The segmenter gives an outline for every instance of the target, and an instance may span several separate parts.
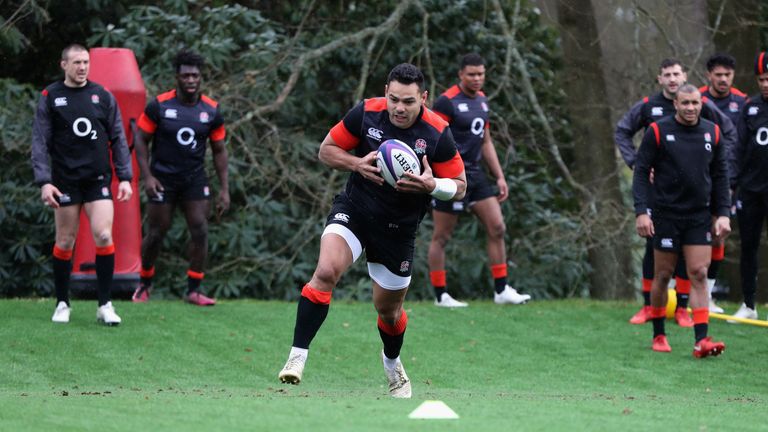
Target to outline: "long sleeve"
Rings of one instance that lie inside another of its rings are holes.
[[[648,198],[651,192],[650,190],[653,186],[650,182],[650,173],[658,151],[658,146],[656,136],[656,131],[653,127],[649,127],[644,136],[637,154],[633,176],[633,184],[632,188],[633,192],[635,211],[635,215],[646,214],[648,207]]]
[[[642,118],[642,109],[644,102],[640,101],[634,105],[625,114],[618,123],[615,130],[614,137],[615,144],[618,148],[621,155],[628,167],[632,169],[634,167],[636,158],[636,150],[633,143],[633,137],[644,126],[641,124]]]
[[[702,117],[710,120],[720,127],[722,135],[721,143],[724,147],[727,173],[727,178],[730,186],[735,185],[738,172],[738,166],[736,152],[736,147],[738,144],[738,133],[736,127],[728,116],[723,113],[717,107],[711,100],[706,100],[702,113]]]
[[[52,179],[50,162],[49,157],[49,149],[51,144],[52,134],[52,128],[46,92],[43,92],[37,107],[32,130],[31,161],[34,177],[34,182],[39,186],[50,183]]]
[[[731,203],[730,197],[727,161],[728,148],[724,146],[724,142],[722,139],[719,144],[714,146],[714,152],[712,161],[710,165],[710,175],[712,183],[712,201],[710,205],[713,213],[718,216],[729,216]]]
[[[122,118],[114,96],[110,94],[109,119],[109,130],[112,152],[112,156],[115,168],[116,175],[120,181],[130,181],[133,175],[131,161],[131,156],[126,137],[124,132]]]

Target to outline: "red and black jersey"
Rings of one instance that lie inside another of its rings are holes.
[[[726,97],[720,98],[714,96],[710,91],[708,86],[701,86],[699,90],[704,98],[705,97],[712,101],[718,108],[724,114],[732,121],[734,125],[738,124],[740,112],[748,99],[747,95],[736,88],[732,87],[730,92]]]
[[[651,187],[654,193],[653,216],[677,218],[709,213],[720,216],[730,216],[730,199],[727,173],[725,148],[721,142],[720,129],[716,124],[705,119],[700,119],[699,123],[693,126],[683,125],[672,116],[651,124],[644,136],[638,152],[634,171],[633,190],[636,215],[645,214],[649,203],[648,199]],[[653,185],[648,179],[652,168],[654,173]]]
[[[132,177],[131,161],[120,113],[114,96],[100,85],[89,81],[82,87],[67,87],[62,80],[48,86],[42,93],[34,119],[31,156],[35,181],[39,185],[60,181],[94,180],[113,173],[110,161],[110,146],[116,174],[119,179],[129,181]]]
[[[397,139],[409,145],[420,159],[426,155],[435,177],[450,178],[458,177],[464,170],[462,161],[447,123],[428,108],[423,107],[416,122],[408,129],[401,129],[390,122],[385,97],[364,100],[349,111],[341,122],[331,129],[330,134],[335,144],[348,151],[354,151],[356,156],[363,157],[372,151],[376,151],[382,142],[389,139]],[[380,186],[353,172],[348,179],[345,190],[350,200],[360,207],[361,211],[369,215],[378,222],[398,225],[404,227],[411,226],[415,228],[421,220],[429,202],[429,195],[398,192],[387,184]]]
[[[155,175],[186,175],[196,173],[204,169],[205,156],[208,139],[215,141],[223,140],[226,135],[223,119],[218,103],[203,94],[194,105],[185,105],[177,97],[175,89],[157,96],[149,102],[144,112],[139,118],[138,127],[146,133],[154,135],[151,151],[150,171]]]
[[[742,110],[738,125],[739,143],[736,151],[738,164],[737,189],[759,193],[768,192],[768,102],[759,94],[751,97]]]
[[[482,148],[484,135],[489,127],[489,107],[487,98],[483,92],[479,92],[475,97],[471,97],[461,91],[459,85],[454,85],[437,98],[432,108],[434,112],[448,122],[467,172],[480,170],[480,161],[482,157]]]

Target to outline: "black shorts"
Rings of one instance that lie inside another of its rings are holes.
[[[72,205],[85,203],[100,200],[112,200],[111,185],[111,175],[103,175],[95,179],[70,181],[62,180],[55,180],[51,183],[58,188],[62,195],[56,199],[60,206],[64,207]]]
[[[712,224],[712,217],[708,214],[703,214],[684,218],[675,218],[656,216],[653,217],[653,221],[655,233],[653,240],[655,250],[670,252],[680,252],[685,245],[702,245],[707,246],[712,244],[712,236],[711,232]]]
[[[153,197],[148,195],[148,202],[151,204],[172,204],[182,201],[197,201],[210,199],[210,189],[208,179],[204,171],[189,175],[154,175],[162,186],[164,190]]]
[[[413,226],[406,227],[384,221],[379,221],[374,217],[359,211],[353,203],[349,201],[345,194],[340,194],[335,197],[332,208],[327,218],[326,226],[333,224],[341,225],[349,229],[359,241],[366,254],[366,260],[370,263],[377,263],[382,265],[395,275],[402,277],[410,277],[412,270],[416,231],[417,227]]]
[[[466,171],[467,179],[467,190],[463,199],[456,201],[445,201],[434,199],[432,201],[432,207],[437,211],[448,213],[459,214],[467,211],[477,202],[490,197],[494,197],[498,195],[498,191],[494,184],[492,185],[483,171]]]

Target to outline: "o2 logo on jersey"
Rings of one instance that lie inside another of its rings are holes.
[[[470,128],[471,132],[475,135],[482,137],[484,134],[484,130],[485,122],[482,118],[478,117],[477,117],[472,120],[472,122]]]
[[[757,130],[755,137],[755,139],[758,145],[764,146],[768,144],[768,128],[764,127],[762,127]]]
[[[195,149],[197,144],[195,137],[195,133],[193,129],[188,127],[184,127],[179,129],[176,136],[177,142],[183,146],[187,146],[191,145],[191,149]]]
[[[81,137],[87,137],[89,134],[91,140],[97,140],[97,133],[95,129],[93,129],[91,121],[87,118],[83,117],[79,117],[73,122],[72,126],[73,132],[76,136]]]

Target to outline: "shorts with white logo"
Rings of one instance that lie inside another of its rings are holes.
[[[402,277],[409,277],[412,273],[416,228],[412,226],[402,227],[379,220],[358,210],[345,194],[339,194],[334,199],[333,205],[327,219],[326,226],[333,224],[339,224],[350,230],[359,241],[366,254],[367,263],[379,263],[395,275]]]
[[[162,186],[164,190],[153,197],[148,195],[148,202],[151,204],[172,204],[181,201],[197,201],[210,199],[210,189],[208,179],[204,171],[198,173],[184,176],[178,176],[154,175]]]
[[[653,219],[655,234],[653,239],[654,249],[667,252],[680,252],[685,245],[711,245],[712,239],[711,231],[712,223],[712,217],[707,213],[699,215],[693,215],[689,217],[679,218],[662,217],[655,215]]]
[[[62,195],[56,199],[60,206],[64,207],[72,205],[102,200],[112,200],[111,185],[111,175],[104,175],[94,179],[74,181],[55,180],[51,183],[58,188]]]
[[[432,201],[432,206],[434,210],[447,213],[458,214],[468,211],[472,205],[481,200],[499,195],[496,187],[490,183],[488,178],[482,170],[473,171],[466,171],[467,181],[467,190],[463,199],[456,201],[445,201],[434,199]]]

